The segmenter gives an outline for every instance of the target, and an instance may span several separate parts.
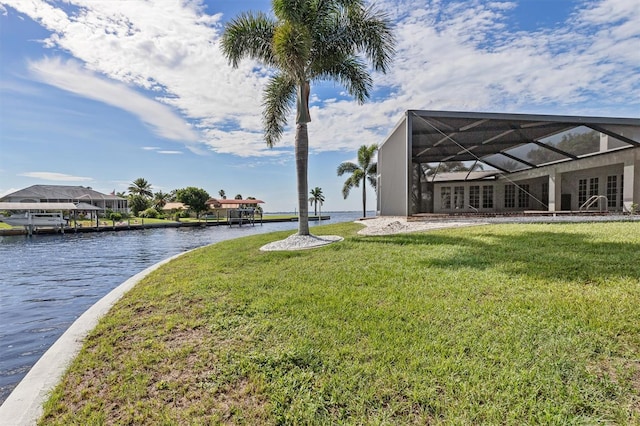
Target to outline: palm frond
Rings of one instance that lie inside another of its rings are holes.
[[[343,162],[338,166],[337,171],[337,176],[341,176],[346,173],[352,173],[359,169],[359,166],[351,162]]]
[[[354,43],[358,49],[364,52],[373,65],[375,70],[386,73],[395,52],[394,46],[395,41],[388,16],[385,12],[380,11],[371,6],[363,10],[356,20],[354,16],[351,16],[349,28]]]
[[[351,176],[345,182],[343,186],[342,193],[344,199],[347,199],[349,195],[351,189],[353,188],[354,184]]]
[[[352,188],[358,188],[364,176],[361,170],[359,169],[354,171],[352,175],[348,177],[343,186],[342,194],[345,199],[347,198]]]
[[[283,21],[293,22],[301,24],[308,24],[309,15],[314,9],[314,1],[294,0],[273,0],[272,5],[275,16],[280,20]]]
[[[369,146],[363,145],[359,148],[358,153],[358,161],[360,166],[366,171],[370,168],[373,161],[373,158],[378,148],[377,144],[373,144]]]
[[[358,103],[363,104],[369,96],[373,81],[366,68],[366,64],[360,59],[352,56],[351,57],[335,58],[326,55],[314,62],[313,73],[313,78],[317,80],[337,80],[344,86],[348,93],[356,99]]]
[[[296,88],[295,82],[287,76],[283,74],[278,74],[271,78],[266,87],[263,96],[263,122],[266,142],[270,148],[279,140],[282,135],[287,122],[287,116],[290,112],[295,98]]]
[[[267,65],[272,66],[276,65],[276,61],[272,48],[272,41],[276,26],[276,22],[271,19],[265,14],[261,12],[244,12],[227,24],[221,39],[221,47],[224,54],[234,68],[238,66],[239,62],[244,58],[254,59],[262,62]]]
[[[377,188],[377,178],[375,174],[376,173],[367,175],[367,179],[371,186],[375,189]]]
[[[294,76],[298,82],[307,81],[306,69],[311,55],[312,38],[309,29],[303,25],[299,25],[288,22],[284,22],[277,26],[273,39],[273,49],[280,69]]]

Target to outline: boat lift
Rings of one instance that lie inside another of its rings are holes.
[[[20,202],[0,202],[0,211],[17,211],[26,213],[13,214],[9,216],[0,216],[0,221],[8,224],[12,226],[23,226],[29,236],[32,236],[34,231],[40,228],[50,228],[59,229],[62,234],[68,221],[63,216],[63,211],[71,211],[75,212],[86,209],[71,202],[64,203],[56,202],[28,202],[24,203]]]

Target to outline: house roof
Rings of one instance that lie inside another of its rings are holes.
[[[551,163],[574,160],[582,157],[601,153],[598,149],[581,146],[566,148],[560,142],[568,135],[578,135],[593,131],[602,133],[614,139],[608,150],[640,147],[640,119],[632,118],[620,118],[488,113],[409,110],[398,125],[408,121],[410,126],[411,148],[411,160],[416,163],[426,163],[479,161],[495,169],[507,172],[511,172],[534,168]]]
[[[167,202],[162,208],[163,211],[176,210],[185,210],[189,209],[182,203],[178,202]]]
[[[122,200],[124,199],[115,195],[101,193],[92,189],[80,186],[48,185],[34,185],[4,196],[0,200],[7,200],[16,198],[40,200],[83,200],[87,201],[92,200]]]

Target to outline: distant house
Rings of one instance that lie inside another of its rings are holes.
[[[215,211],[217,217],[226,217],[229,223],[237,223],[233,221],[237,221],[241,224],[244,219],[242,218],[249,218],[252,222],[257,212],[261,218],[262,216],[262,211],[258,205],[264,203],[264,201],[256,199],[220,199],[210,198],[206,203],[209,209]]]
[[[104,194],[89,188],[80,186],[50,185],[33,185],[0,198],[1,202],[34,203],[75,203],[80,209],[84,205],[89,210],[99,209],[103,212],[107,210],[124,213],[128,212],[128,203],[127,199],[111,194]]]
[[[409,110],[379,147],[377,166],[377,214],[383,216],[409,216],[422,214],[495,213],[598,211],[629,212],[640,203],[640,118],[622,118]],[[474,171],[452,171],[451,163],[466,166]]]
[[[206,201],[206,205],[211,209],[232,209],[257,207],[259,203],[263,205],[264,201],[256,199],[218,199],[212,198]]]

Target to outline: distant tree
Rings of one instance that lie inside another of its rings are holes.
[[[223,199],[226,199],[226,194],[224,190],[222,189],[218,191],[219,196]]]
[[[255,205],[251,205],[252,208],[254,208],[254,211],[262,216],[263,212],[263,211],[262,207],[256,204]],[[248,199],[246,200],[256,200],[256,198],[252,196],[250,196],[246,198]]]
[[[138,178],[132,182],[132,183],[128,188],[129,193],[132,195],[138,195],[142,196],[146,198],[151,198],[153,195],[151,184],[147,180],[143,178]]]
[[[180,202],[186,205],[189,209],[195,213],[197,218],[199,218],[201,213],[207,210],[206,202],[210,197],[208,193],[204,189],[193,187],[188,187],[183,189],[179,189],[176,194],[176,199]]]
[[[154,194],[153,203],[153,207],[157,209],[159,211],[161,211],[164,206],[171,200],[171,194],[165,193],[161,192],[163,191],[159,191]]]
[[[310,235],[308,216],[308,153],[309,147],[308,124],[310,120],[309,101],[312,83],[320,81],[334,81],[340,83],[360,104],[369,98],[373,84],[370,71],[386,72],[394,52],[394,40],[390,21],[385,14],[363,0],[337,0],[311,1],[273,0],[272,13],[250,12],[243,13],[226,25],[221,42],[223,52],[234,68],[238,67],[240,60],[246,59],[256,60],[272,70],[263,95],[263,119],[266,143],[270,147],[279,141],[287,125],[287,117],[295,104],[296,108],[295,129],[295,151],[299,216],[298,235]]]
[[[314,215],[316,216],[318,215],[317,206],[319,204],[322,206],[325,200],[324,196],[320,187],[316,187],[310,191],[311,196],[309,199],[310,205],[314,205]]]
[[[115,195],[118,197],[123,198],[127,198],[127,194],[124,192],[117,192]]]
[[[239,200],[243,199],[243,196],[241,194],[237,194],[234,198],[234,199]]]
[[[373,144],[369,146],[363,145],[358,149],[358,164],[350,162],[345,162],[339,165],[337,171],[338,177],[346,173],[351,174],[345,182],[342,191],[343,197],[346,199],[353,187],[359,187],[361,181],[363,184],[362,198],[363,206],[363,217],[366,217],[366,185],[364,181],[368,180],[375,190],[376,186],[377,163],[373,160],[378,148],[377,144]]]
[[[150,207],[151,204],[150,199],[142,195],[136,194],[131,194],[128,198],[128,204],[130,209],[133,216],[138,216],[140,212],[145,210]]]
[[[452,162],[430,163],[423,163],[420,165],[422,169],[423,176],[430,177],[434,175],[442,173],[457,172],[470,171],[483,170],[483,166],[481,163],[475,162],[470,166],[465,165],[462,161],[454,161]]]

